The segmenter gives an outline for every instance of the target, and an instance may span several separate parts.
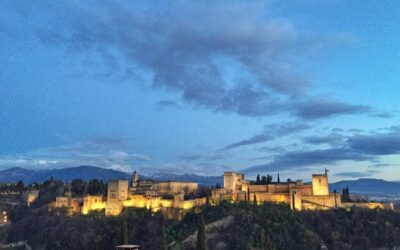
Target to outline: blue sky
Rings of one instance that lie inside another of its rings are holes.
[[[399,180],[400,126],[398,111],[400,87],[400,32],[397,26],[400,22],[400,4],[396,1],[302,1],[220,1],[138,1],[100,2],[56,1],[1,1],[0,6],[0,60],[0,169],[18,166],[32,169],[61,168],[88,164],[127,171],[137,170],[147,174],[158,172],[193,173],[204,175],[218,175],[227,170],[243,171],[248,175],[281,173],[282,177],[309,179],[311,173],[320,172],[326,167],[331,170],[331,180],[367,177]]]

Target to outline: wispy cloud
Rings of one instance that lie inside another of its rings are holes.
[[[225,146],[222,150],[226,150],[233,149],[238,147],[251,145],[265,142],[273,140],[278,137],[283,137],[309,129],[311,127],[308,125],[303,123],[293,122],[294,123],[275,124],[271,124],[265,125],[263,132],[255,135],[251,137]]]
[[[330,101],[325,99],[315,98],[300,104],[298,109],[294,111],[294,114],[299,117],[308,120],[332,117],[340,115],[365,114],[371,113],[373,110],[371,107],[363,105],[354,105],[342,102]]]
[[[363,172],[358,171],[340,172],[336,174],[335,175],[335,176],[342,177],[361,178],[374,176],[372,175],[376,174],[381,172],[380,171],[370,170],[366,170],[368,171],[361,171]]]
[[[263,164],[253,166],[243,169],[244,172],[251,173],[270,171],[282,170],[291,169],[301,169],[304,167],[306,167],[318,165],[322,166],[335,164],[339,161],[349,160],[352,161],[368,161],[374,159],[374,157],[362,154],[351,152],[353,151],[343,148],[332,148],[330,149],[317,150],[301,151],[294,151],[285,153],[277,156],[270,162]]]
[[[343,134],[335,132],[327,135],[313,136],[305,137],[302,141],[305,143],[316,145],[319,145],[324,144],[333,146],[338,145],[342,145],[346,137]]]

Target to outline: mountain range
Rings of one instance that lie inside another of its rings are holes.
[[[348,187],[351,194],[358,194],[366,196],[372,200],[381,200],[400,201],[400,182],[382,180],[382,179],[365,178],[361,178],[357,180],[349,180],[341,181],[334,183],[330,184],[330,190],[332,191],[336,189],[339,194],[343,190],[341,189]]]
[[[110,180],[124,178],[129,180],[132,173],[128,173],[120,171],[92,166],[79,166],[69,168],[41,170],[33,170],[17,167],[0,171],[0,183],[9,182],[16,182],[20,180],[27,184],[35,182],[42,182],[52,177],[61,180],[70,182],[74,179],[79,178],[87,181],[96,178],[106,182]],[[343,188],[349,187],[351,194],[359,194],[367,196],[371,199],[378,200],[389,200],[400,201],[400,182],[387,181],[379,179],[363,178],[356,180],[347,180],[329,184],[331,192],[336,189],[339,194]],[[196,182],[202,185],[209,186],[217,184],[215,183],[223,184],[223,176],[202,176],[194,174],[185,174],[181,175],[169,173],[157,173],[150,176],[144,176],[140,175],[140,178],[144,179],[148,178],[160,181],[185,181]]]
[[[79,167],[74,167],[59,169],[33,170],[17,167],[7,169],[0,171],[0,183],[15,182],[22,181],[27,184],[35,182],[42,182],[52,177],[59,180],[68,181],[79,178],[87,181],[95,178],[106,182],[110,180],[123,178],[130,180],[132,173],[128,173],[120,171],[92,166],[77,166]],[[157,173],[150,176],[146,176],[140,175],[140,178],[144,179],[148,179],[148,178],[160,181],[190,181],[199,183],[201,185],[207,185],[209,186],[224,182],[222,176],[203,176],[192,174],[187,174],[179,175],[168,173]]]

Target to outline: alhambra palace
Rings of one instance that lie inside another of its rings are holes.
[[[343,208],[355,206],[369,208],[393,209],[393,204],[376,202],[343,202],[341,194],[329,192],[328,183],[328,173],[326,169],[324,174],[313,174],[311,183],[304,183],[300,180],[282,182],[278,181],[267,184],[256,183],[246,180],[244,174],[233,172],[225,172],[223,187],[211,188],[210,196],[204,197],[199,197],[199,184],[192,182],[162,181],[155,181],[148,179],[140,179],[138,173],[134,172],[130,181],[125,179],[115,180],[108,182],[106,197],[89,195],[82,197],[72,197],[71,192],[67,191],[64,196],[56,198],[51,207],[56,208],[66,208],[69,214],[87,214],[91,211],[104,210],[106,215],[115,216],[119,215],[125,207],[147,208],[153,211],[160,211],[167,215],[179,218],[186,210],[202,206],[208,203],[212,205],[224,201],[236,202],[243,201],[256,202],[260,204],[267,202],[278,203],[285,203],[293,210],[309,210]]]

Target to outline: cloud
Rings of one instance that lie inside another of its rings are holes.
[[[318,145],[325,144],[334,146],[337,145],[342,145],[345,138],[345,136],[339,133],[331,133],[331,134],[324,136],[310,136],[303,139],[302,141],[305,143],[316,145]]]
[[[135,160],[140,161],[149,161],[153,160],[148,156],[143,154],[132,154],[129,156]]]
[[[266,171],[270,171],[292,169],[318,165],[322,166],[335,164],[339,161],[349,160],[354,161],[362,161],[371,160],[375,157],[353,152],[349,149],[341,148],[332,148],[330,149],[317,150],[301,151],[295,151],[289,152],[276,156],[271,162],[264,164],[252,166],[242,170],[247,173],[253,173]]]
[[[306,130],[310,128],[310,126],[306,124],[295,122],[290,123],[280,124],[270,124],[265,126],[263,132],[246,139],[230,144],[223,148],[222,150],[227,150],[232,149],[243,146],[251,145],[273,140],[278,137],[281,137]]]
[[[217,151],[219,152],[214,152],[194,153],[185,153],[180,155],[176,157],[177,160],[182,161],[188,162],[201,161],[216,161],[228,158],[229,156],[230,158],[230,154],[223,152]]]
[[[355,151],[367,154],[374,155],[387,155],[396,154],[400,153],[400,128],[393,128],[388,132],[381,133],[369,135],[356,135],[348,139],[348,143],[351,148]]]
[[[317,144],[330,142],[333,146],[333,147],[326,149],[302,150],[284,152],[272,157],[272,161],[262,164],[248,167],[243,170],[248,173],[251,173],[267,171],[291,169],[320,165],[333,165],[340,161],[369,161],[379,165],[385,163],[376,163],[378,157],[387,155],[400,154],[400,126],[395,126],[381,130],[384,132],[365,134],[356,134],[336,141],[336,137],[325,136],[310,138],[307,139]],[[334,143],[331,143],[333,139]]]
[[[170,100],[161,100],[157,103],[158,109],[173,108],[181,108],[181,107],[177,102]]]
[[[226,170],[231,168],[227,165],[204,162],[194,164],[186,163],[171,163],[156,165],[147,165],[140,167],[140,173],[147,175],[153,175],[159,173],[166,173],[187,174],[191,174],[195,173],[197,175],[210,176],[214,176],[218,175],[224,171],[228,171]]]
[[[373,113],[372,116],[380,118],[391,118],[395,116],[391,113],[387,112],[376,112],[378,113]]]
[[[368,114],[373,110],[371,107],[362,105],[354,105],[346,103],[326,100],[324,100],[317,98],[319,99],[312,99],[303,103],[299,104],[298,110],[293,111],[295,115],[303,119],[310,120],[324,118],[332,117],[340,115]]]
[[[121,75],[116,78],[128,80],[132,75],[131,82],[139,85],[138,75],[150,75],[151,88],[177,92],[186,103],[206,108],[215,112],[228,112],[246,116],[266,116],[287,113],[306,119],[316,119],[333,117],[337,115],[367,113],[372,109],[366,106],[349,104],[342,102],[315,101],[309,94],[312,85],[307,75],[300,70],[297,65],[307,63],[309,57],[325,50],[324,46],[328,47],[348,41],[343,33],[316,34],[298,29],[290,20],[272,17],[271,6],[262,2],[250,3],[227,3],[182,2],[171,2],[160,11],[159,7],[151,7],[133,3],[122,5],[104,3],[94,6],[70,3],[65,6],[54,5],[49,14],[59,13],[52,20],[52,24],[37,28],[35,34],[40,41],[47,46],[59,46],[65,48],[68,54],[77,54],[89,57],[95,55],[102,60],[106,70],[101,76]],[[224,71],[227,67],[229,72],[235,72],[236,76],[228,79]],[[161,108],[174,103],[159,102]],[[126,76],[127,69],[131,73]],[[52,7],[42,6],[48,9]]]
[[[234,143],[228,145],[223,149],[226,150],[236,148],[238,147],[250,145],[264,142],[269,141],[274,139],[274,137],[270,135],[266,134],[257,134],[259,135],[255,135],[247,139]]]
[[[333,176],[344,177],[361,178],[373,176],[375,174],[380,173],[380,171],[368,170],[369,171],[364,171],[360,172],[356,171],[343,172],[339,172]]]

